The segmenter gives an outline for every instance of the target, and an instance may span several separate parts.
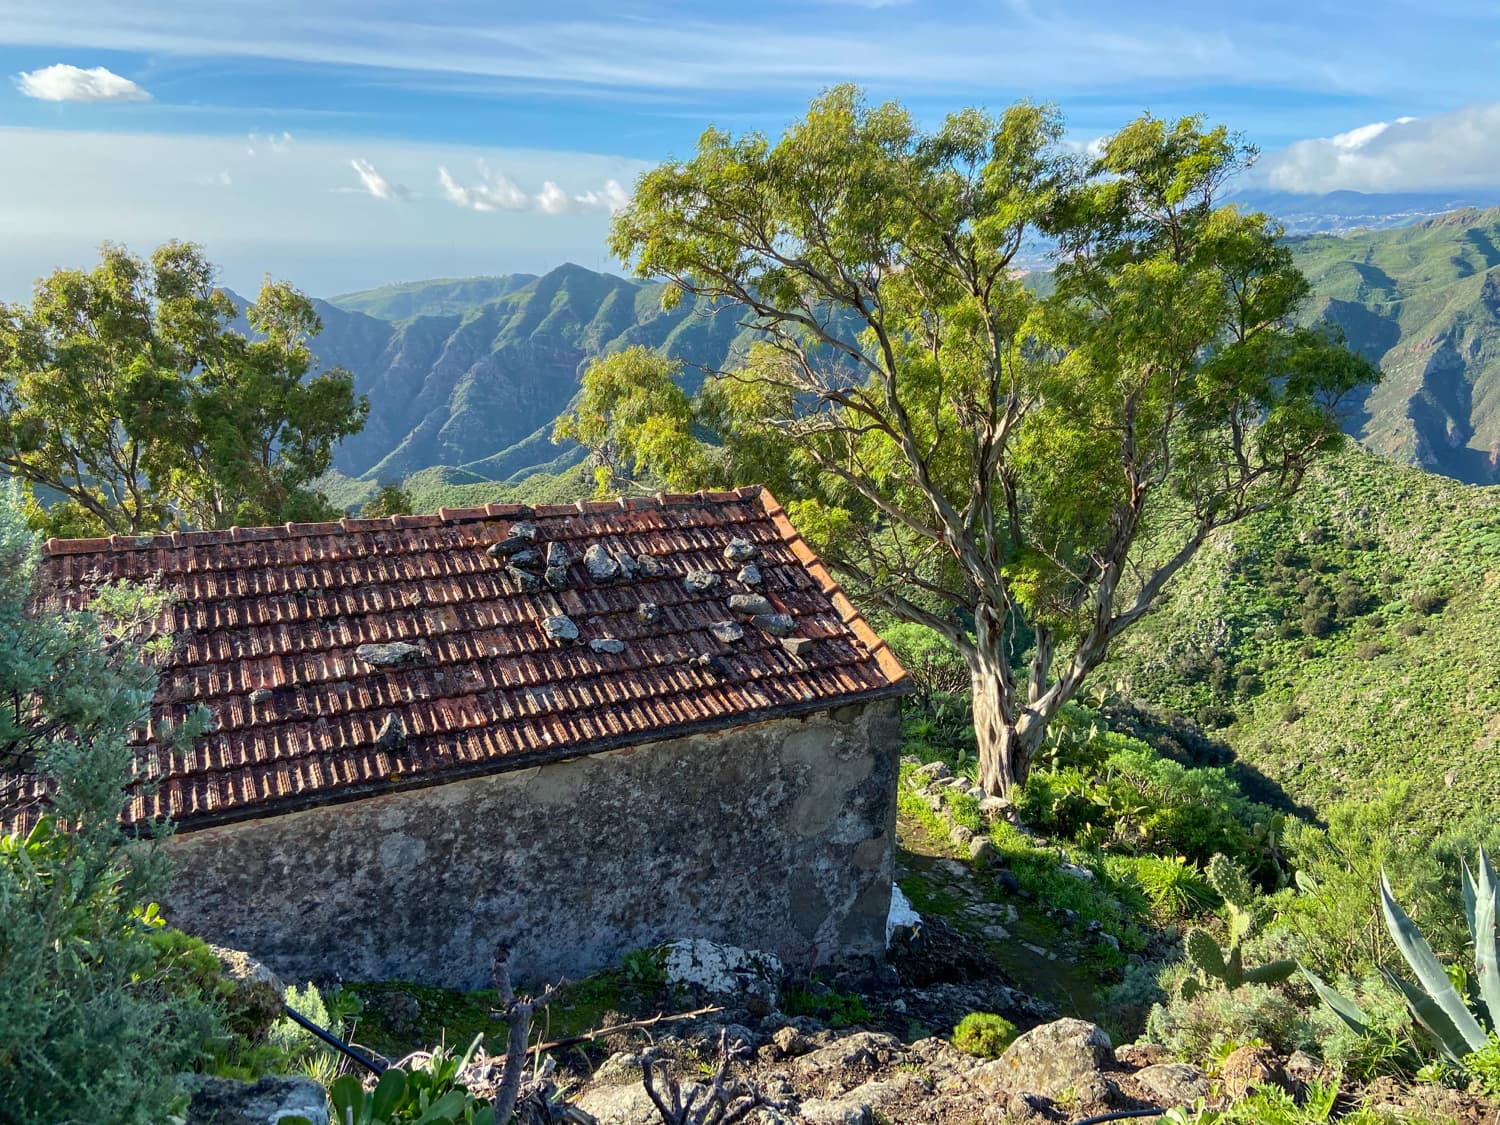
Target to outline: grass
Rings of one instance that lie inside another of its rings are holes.
[[[1372,794],[1387,780],[1407,780],[1413,787],[1413,817],[1429,825],[1500,799],[1500,683],[1493,647],[1500,630],[1500,489],[1474,488],[1352,450],[1317,470],[1290,510],[1255,517],[1212,542],[1179,580],[1158,611],[1122,638],[1102,675],[1118,680],[1122,693],[1163,713],[1188,716],[1244,764],[1264,773],[1290,800],[1320,810],[1339,798]]]

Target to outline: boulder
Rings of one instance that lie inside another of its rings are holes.
[[[914,775],[928,782],[953,776],[952,771],[946,763],[941,761],[933,761],[917,768],[914,772]]]
[[[184,1078],[184,1089],[191,1096],[184,1119],[185,1125],[275,1125],[287,1118],[301,1117],[315,1125],[328,1125],[327,1095],[320,1084],[307,1077],[268,1076],[251,1083],[202,1075],[191,1075]]]
[[[814,1098],[802,1102],[798,1117],[811,1125],[874,1125],[874,1116],[870,1106],[851,1098]]]
[[[768,952],[747,950],[702,939],[683,939],[666,945],[665,970],[667,982],[672,985],[692,987],[710,995],[738,1002],[753,1012],[759,1009],[764,1013],[773,1010],[779,998],[779,987],[784,971],[780,959]]]
[[[1066,1090],[1095,1085],[1093,1080],[1115,1061],[1110,1039],[1103,1029],[1090,1022],[1068,1018],[1041,1025],[1020,1036],[1000,1058],[980,1068],[983,1081],[1012,1090],[1051,1096]]]
[[[831,1077],[837,1079],[841,1087],[850,1086],[856,1077],[874,1072],[895,1060],[902,1052],[903,1048],[899,1040],[888,1034],[876,1032],[856,1032],[839,1038],[829,1044],[799,1058],[794,1065],[795,1072],[804,1078],[826,1080]]]
[[[594,1117],[600,1125],[661,1125],[660,1116],[638,1076],[634,1083],[594,1086],[574,1099],[573,1105]],[[684,1082],[681,1087],[684,1100],[694,1091],[699,1091],[700,1099],[706,1091],[700,1083]]]
[[[1187,1106],[1210,1093],[1210,1081],[1206,1073],[1196,1066],[1179,1062],[1162,1062],[1147,1067],[1139,1071],[1133,1076],[1136,1083],[1163,1107]]]

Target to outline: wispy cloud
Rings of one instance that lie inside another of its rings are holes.
[[[477,165],[481,178],[480,182],[471,186],[462,185],[455,180],[445,165],[438,168],[438,180],[445,197],[452,203],[478,212],[521,211],[528,209],[531,203],[530,196],[503,173],[492,172],[482,160]]]
[[[285,130],[267,133],[251,132],[248,137],[247,150],[248,155],[254,156],[263,151],[268,151],[274,154],[285,154],[290,152],[296,141],[292,133]]]
[[[1500,186],[1500,101],[1491,101],[1428,117],[1401,117],[1388,122],[1374,122],[1333,136],[1297,142],[1265,158],[1255,172],[1255,181],[1276,190],[1311,193],[1345,190],[1369,192],[1399,192]]]
[[[103,67],[86,69],[66,64],[56,64],[38,70],[20,73],[14,80],[21,93],[28,97],[46,101],[69,102],[150,101],[150,94],[134,82]]]
[[[445,165],[438,168],[438,179],[445,198],[456,205],[480,212],[511,211],[535,211],[554,216],[595,213],[610,214],[629,203],[629,194],[618,180],[609,178],[601,189],[572,194],[554,180],[547,179],[535,194],[529,193],[507,175],[491,169],[481,160],[477,165],[481,176],[480,183],[470,186],[458,183]]]
[[[359,179],[363,192],[377,199],[388,201],[408,201],[412,194],[404,185],[393,184],[380,174],[371,162],[362,158],[353,158],[350,162]]]

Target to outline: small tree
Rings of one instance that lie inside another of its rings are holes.
[[[415,511],[415,502],[411,495],[398,483],[384,483],[379,485],[374,495],[363,503],[359,511],[360,518],[380,518],[398,515],[409,515]]]
[[[193,244],[173,242],[156,249],[148,263],[108,243],[93,271],[60,270],[38,283],[31,305],[0,305],[0,469],[35,491],[30,520],[53,534],[143,533],[174,525],[219,527],[325,516],[332,510],[307,486],[328,467],[333,444],[363,427],[368,408],[347,371],[335,369],[310,377],[312,358],[307,341],[322,328],[309,299],[285,283],[267,281],[246,314],[254,340],[231,327],[238,311],[228,294],[213,285],[214,269]]]
[[[709,310],[732,305],[765,341],[733,370],[716,372],[696,401],[671,392],[673,365],[623,353],[589,371],[578,410],[559,427],[597,452],[610,477],[653,476],[677,487],[762,480],[787,497],[794,519],[865,604],[937,631],[960,651],[971,673],[983,788],[997,794],[1024,780],[1050,720],[1215,530],[1288,498],[1314,459],[1339,446],[1338,404],[1377,373],[1329,336],[1292,325],[1308,287],[1267,219],[1216,205],[1220,186],[1254,154],[1220,129],[1143,117],[1113,136],[1091,163],[1060,152],[1061,122],[1052,110],[1022,102],[996,118],[968,109],[924,133],[895,102],[871,108],[852,87],[829,91],[777,141],[708,130],[691,160],[666,163],[641,177],[631,204],[614,217],[610,245],[642,275],[668,279],[667,302],[692,294]],[[1058,245],[1055,293],[1044,298],[1023,278],[1017,255],[1039,235]]]
[[[168,986],[147,935],[159,921],[145,906],[163,883],[163,856],[149,841],[128,842],[118,822],[125,789],[135,766],[129,738],[147,718],[156,678],[140,653],[141,627],[157,615],[161,595],[118,587],[106,590],[95,613],[30,612],[36,544],[21,517],[18,488],[0,481],[0,808],[12,814],[33,796],[31,780],[40,776],[49,792],[44,814],[28,834],[0,837],[0,1121],[20,1125],[68,1123],[152,1125],[166,1120],[177,1091],[177,1075],[223,1030],[214,1011],[192,995]]]

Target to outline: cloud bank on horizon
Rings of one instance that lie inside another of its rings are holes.
[[[1066,6],[1012,0],[766,0],[752,12],[667,1],[629,12],[606,0],[577,0],[556,13],[514,0],[462,0],[419,8],[362,0],[203,0],[188,6],[169,0],[0,0],[0,150],[13,173],[0,181],[0,299],[22,296],[31,279],[59,264],[85,264],[101,239],[123,240],[141,249],[172,236],[203,240],[234,284],[250,284],[269,268],[318,293],[416,276],[545,268],[567,258],[600,268],[607,217],[626,204],[634,177],[659,160],[688,152],[704,126],[778,133],[824,85],[858,81],[877,99],[897,96],[928,124],[961,105],[999,106],[1022,97],[1056,99],[1080,148],[1148,108],[1164,118],[1197,112],[1242,130],[1267,153],[1246,184],[1289,192],[1500,189],[1500,110],[1492,84],[1500,54],[1500,13],[1491,0],[1436,0],[1444,18],[1415,21],[1399,0],[1267,1],[1248,14],[1186,0],[1082,0]]]

